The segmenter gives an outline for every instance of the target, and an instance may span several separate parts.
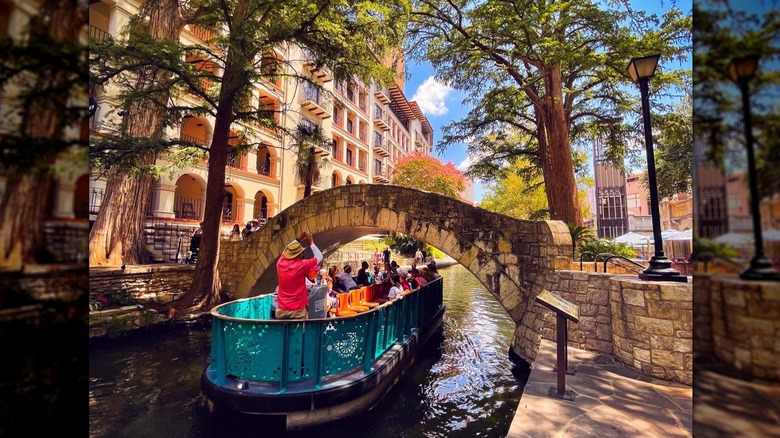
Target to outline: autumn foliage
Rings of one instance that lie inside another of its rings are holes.
[[[465,189],[465,179],[461,171],[450,161],[443,163],[438,159],[434,157],[416,152],[411,155],[398,158],[392,178],[392,184],[404,186],[437,193],[455,198]]]

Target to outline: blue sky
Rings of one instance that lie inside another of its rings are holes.
[[[464,119],[469,109],[461,103],[465,97],[465,93],[451,88],[434,80],[434,71],[429,63],[417,63],[413,60],[407,59],[407,71],[409,75],[405,87],[407,98],[416,101],[434,129],[434,142],[438,143],[442,136],[442,127],[453,121]],[[674,2],[653,0],[632,0],[632,7],[659,15],[674,6],[688,13],[692,8],[691,0]],[[434,150],[435,155],[443,161],[451,161],[462,170],[466,169],[470,161],[467,155],[465,145],[450,146],[444,153],[438,155]],[[474,201],[479,203],[484,193],[484,189],[480,183],[474,182]]]

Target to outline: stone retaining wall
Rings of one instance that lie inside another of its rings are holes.
[[[545,289],[579,306],[580,318],[579,324],[568,321],[569,345],[576,348],[584,349],[608,354],[612,354],[612,330],[611,311],[609,299],[610,278],[615,274],[573,271],[557,271],[554,275],[547,278],[545,284]],[[537,305],[532,308],[542,322],[542,338],[556,341],[556,318],[553,312],[544,307]]]
[[[4,291],[0,298],[0,308],[5,300],[12,301],[16,300],[41,302],[45,301],[72,302],[82,298],[88,289],[89,275],[84,265],[26,265],[22,271],[4,272],[0,276],[0,291]],[[13,306],[17,303],[7,302],[7,306]]]
[[[628,365],[641,370],[643,374],[662,379],[692,384],[693,341],[692,288],[691,283],[655,282],[640,281],[637,277],[613,277],[610,281],[610,297],[612,313],[613,353],[616,359]]]
[[[716,357],[728,365],[749,376],[776,381],[780,381],[780,283],[774,282],[743,281],[734,276],[714,275],[708,277],[709,283],[708,291],[712,323],[712,348]],[[699,285],[697,277],[697,290]]]
[[[693,332],[692,309],[692,284],[666,282],[662,283],[641,281],[636,276],[574,271],[558,271],[547,279],[544,288],[579,307],[580,323],[568,322],[569,346],[613,355],[622,362],[641,371],[649,376],[688,384],[692,383]],[[538,304],[533,308],[538,326],[543,338],[556,341],[555,314]]]
[[[94,268],[90,270],[89,297],[91,301],[95,301],[98,294],[115,293],[123,290],[128,292],[138,304],[142,304],[154,302],[159,303],[167,303],[176,299],[190,287],[195,265],[167,264],[143,265],[128,267],[124,270],[117,268]]]

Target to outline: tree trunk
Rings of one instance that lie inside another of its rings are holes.
[[[147,208],[154,180],[148,176],[141,176],[120,172],[110,172],[101,208],[91,231],[89,247],[90,251],[89,260],[90,265],[116,266],[124,264],[141,264],[150,262],[145,245],[144,228]],[[177,40],[185,23],[180,13],[178,0],[148,0],[147,5],[150,11],[149,32],[155,39],[166,40]],[[135,103],[128,109],[126,135],[134,137],[161,138],[163,131],[159,121],[159,115],[152,105]],[[135,89],[141,90],[153,84],[170,78],[170,73],[153,70],[139,74]],[[156,161],[156,155],[149,154],[133,163],[135,166],[150,165]],[[168,100],[168,92],[156,98],[163,102]]]
[[[48,261],[44,231],[45,209],[53,180],[50,167],[56,159],[57,151],[37,158],[37,169],[27,170],[12,168],[6,172],[6,190],[0,206],[0,266],[17,269],[23,264]],[[53,140],[60,139],[67,124],[65,113],[71,92],[69,71],[39,71],[33,86],[34,90],[46,93],[47,99],[37,100],[24,108],[24,115],[19,130],[21,138],[46,139]],[[44,20],[31,22],[31,33],[43,31],[56,41],[77,41],[87,17],[87,12],[79,3],[68,0],[54,0],[42,5],[40,16]]]
[[[231,44],[227,55],[218,102],[213,138],[208,157],[208,176],[202,238],[192,284],[189,290],[177,301],[176,308],[191,311],[208,309],[222,302],[221,291],[221,283],[218,270],[218,262],[220,247],[220,231],[225,195],[225,169],[227,162],[227,156],[230,149],[228,140],[230,129],[234,119],[233,108],[237,94],[246,83],[247,72],[241,70],[240,64],[235,59],[242,54],[235,54],[236,48],[244,45],[237,42],[235,46]],[[242,25],[246,11],[246,1],[239,1],[232,15],[234,30]]]
[[[551,219],[558,220],[575,225],[582,225],[582,216],[579,203],[569,136],[569,122],[563,104],[563,96],[560,67],[551,68],[545,72],[546,97],[541,105],[535,105],[538,133],[539,149],[545,185],[545,190]]]

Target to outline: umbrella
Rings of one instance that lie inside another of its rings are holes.
[[[667,230],[663,230],[661,234],[662,240],[670,240],[671,238],[676,236],[680,234],[681,232],[677,230],[673,229],[665,229]]]
[[[693,238],[691,229],[689,229],[682,232],[679,232],[675,235],[665,240],[672,241],[691,241]]]
[[[752,235],[732,232],[729,232],[714,239],[715,242],[719,243],[723,243],[732,246],[741,246],[748,245],[753,243],[753,239]]]
[[[648,241],[648,237],[634,232],[629,232],[614,239],[614,242],[620,243],[624,243],[630,245],[645,245]]]
[[[764,230],[762,233],[762,239],[765,241],[780,241],[780,230],[774,229],[767,229],[769,230]]]

